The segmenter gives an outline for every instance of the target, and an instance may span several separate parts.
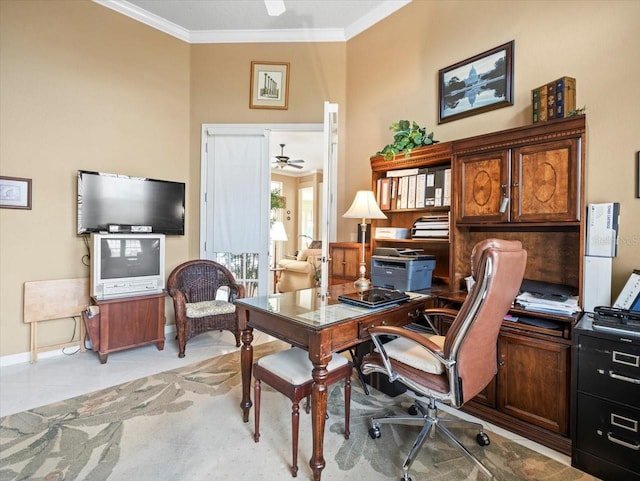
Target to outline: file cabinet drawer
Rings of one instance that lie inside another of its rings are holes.
[[[578,392],[577,403],[576,447],[585,452],[596,454],[601,458],[635,472],[640,472],[640,410],[610,402],[584,394]]]
[[[611,340],[595,338],[588,336],[581,336],[578,348],[578,391],[586,392],[635,407],[640,409],[640,346],[613,342]]]

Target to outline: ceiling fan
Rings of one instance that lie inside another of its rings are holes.
[[[302,170],[303,166],[297,164],[304,163],[304,160],[299,159],[295,160],[290,160],[290,157],[284,155],[284,150],[285,144],[279,144],[281,148],[281,155],[275,156],[276,161],[274,161],[274,165],[282,169],[286,167],[293,167]]]

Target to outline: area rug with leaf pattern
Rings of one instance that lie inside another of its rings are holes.
[[[243,424],[239,405],[241,397],[240,357],[238,351],[208,360],[0,419],[0,480],[60,481],[145,480],[167,481],[254,480],[290,480],[291,446],[291,405],[288,399],[263,384],[260,443],[253,441],[253,416]],[[329,411],[324,444],[326,465],[321,480],[359,480],[378,481],[400,479],[403,460],[418,432],[416,427],[383,425],[380,439],[373,440],[368,433],[370,416],[406,409],[411,399],[403,396],[391,398],[374,390],[366,396],[354,377],[351,407],[351,435],[347,441],[343,437],[344,419],[343,384],[329,386]],[[475,441],[474,433],[458,433],[465,445],[481,459],[498,480],[594,480],[590,476],[492,433],[490,446],[480,447]],[[482,480],[486,477],[456,450],[436,436],[435,442],[424,446],[409,472],[414,481],[430,479],[439,481]],[[310,479],[311,427],[310,417],[301,409],[298,479]],[[255,358],[286,347],[284,343],[276,341],[254,347]]]

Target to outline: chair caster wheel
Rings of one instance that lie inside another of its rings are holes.
[[[476,439],[479,445],[482,446],[486,446],[490,444],[490,440],[489,436],[486,433],[482,432],[477,434]]]
[[[413,416],[417,415],[418,414],[418,410],[415,404],[412,404],[408,409],[408,413]]]
[[[399,480],[401,481],[412,481],[412,478],[408,477],[404,477]]]
[[[372,439],[377,439],[381,437],[381,432],[379,427],[371,427],[369,430],[369,434]]]

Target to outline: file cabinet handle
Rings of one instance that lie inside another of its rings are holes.
[[[612,371],[609,371],[609,376],[614,379],[632,383],[633,384],[640,385],[640,379],[638,379],[618,374]]]
[[[615,443],[635,451],[640,451],[640,444],[637,443],[633,444],[630,443],[617,438],[610,432],[608,432],[607,435],[607,439],[611,442]]]

